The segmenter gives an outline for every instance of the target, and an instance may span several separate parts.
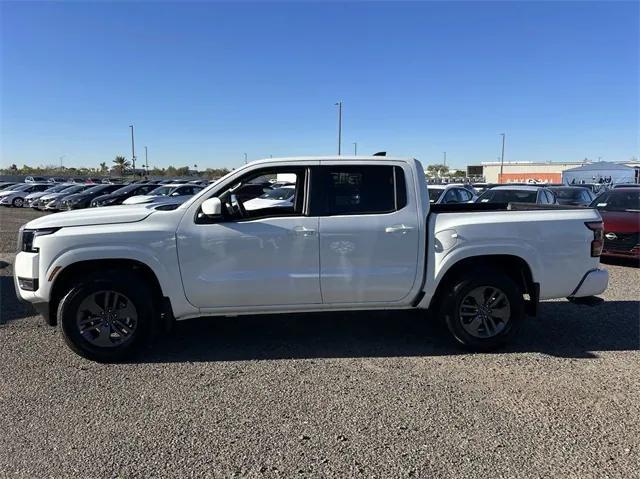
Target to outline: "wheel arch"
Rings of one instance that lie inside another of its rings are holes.
[[[98,271],[122,271],[128,274],[135,274],[139,275],[150,285],[153,292],[153,296],[152,300],[157,301],[163,306],[162,311],[166,310],[166,304],[168,304],[170,312],[170,303],[169,299],[164,297],[160,283],[155,273],[149,266],[138,260],[123,258],[98,259],[77,261],[66,266],[57,273],[50,288],[47,321],[50,325],[57,325],[57,311],[59,303],[74,282],[79,277],[83,277]]]
[[[511,254],[492,254],[486,255],[470,256],[459,260],[450,266],[444,273],[429,303],[429,309],[432,313],[438,310],[445,295],[452,288],[455,281],[470,270],[476,270],[480,269],[500,271],[512,279],[521,289],[525,297],[525,307],[528,315],[536,316],[539,297],[539,284],[534,281],[532,269],[528,262],[519,256]]]

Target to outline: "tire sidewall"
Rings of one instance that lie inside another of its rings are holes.
[[[525,316],[524,300],[520,289],[514,281],[504,274],[495,272],[477,273],[470,278],[457,281],[444,303],[442,314],[448,329],[458,342],[473,350],[486,351],[503,346],[514,335]],[[504,292],[510,302],[511,315],[505,329],[495,336],[488,338],[479,338],[471,335],[464,329],[459,313],[461,302],[469,292],[478,287],[484,286],[496,287]]]
[[[16,198],[12,201],[12,205],[15,207],[22,207],[24,203],[24,200],[20,198]],[[19,203],[21,204],[18,204]]]
[[[154,316],[152,301],[152,295],[142,279],[135,280],[133,276],[125,273],[128,276],[115,278],[114,275],[95,276],[73,287],[60,302],[57,315],[63,337],[68,346],[80,355],[88,359],[100,362],[117,362],[128,358],[137,352],[150,336]],[[93,345],[84,339],[80,333],[76,321],[78,308],[83,300],[89,295],[102,290],[110,290],[125,294],[134,304],[138,317],[138,322],[133,338],[124,345],[112,348],[104,348]]]

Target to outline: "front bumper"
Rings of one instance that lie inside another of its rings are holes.
[[[40,293],[42,292],[40,286],[36,290],[32,290],[21,288],[19,282],[19,278],[39,280],[39,254],[20,251],[16,256],[14,264],[14,284],[17,295],[19,299],[32,303],[46,302],[46,298],[41,298]]]
[[[607,289],[609,276],[607,269],[601,269],[597,268],[589,271],[586,273],[570,297],[577,298],[597,295],[602,293]]]
[[[640,244],[628,250],[610,250],[604,249],[601,254],[602,256],[607,257],[625,258],[632,259],[640,259]]]

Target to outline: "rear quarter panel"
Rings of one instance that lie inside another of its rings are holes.
[[[429,304],[437,286],[449,269],[459,261],[470,257],[492,255],[512,255],[520,257],[529,265],[534,281],[540,284],[540,299],[562,298],[570,295],[587,272],[599,266],[599,259],[590,257],[590,247],[594,234],[585,226],[584,222],[601,220],[598,212],[592,209],[576,210],[563,210],[508,211],[434,214],[430,216],[429,231],[434,231],[428,246],[427,280],[423,304]]]

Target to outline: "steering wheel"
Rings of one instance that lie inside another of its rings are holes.
[[[230,201],[229,205],[233,215],[244,219],[247,215],[246,210],[243,205],[241,201],[239,200],[235,194],[230,194]]]

